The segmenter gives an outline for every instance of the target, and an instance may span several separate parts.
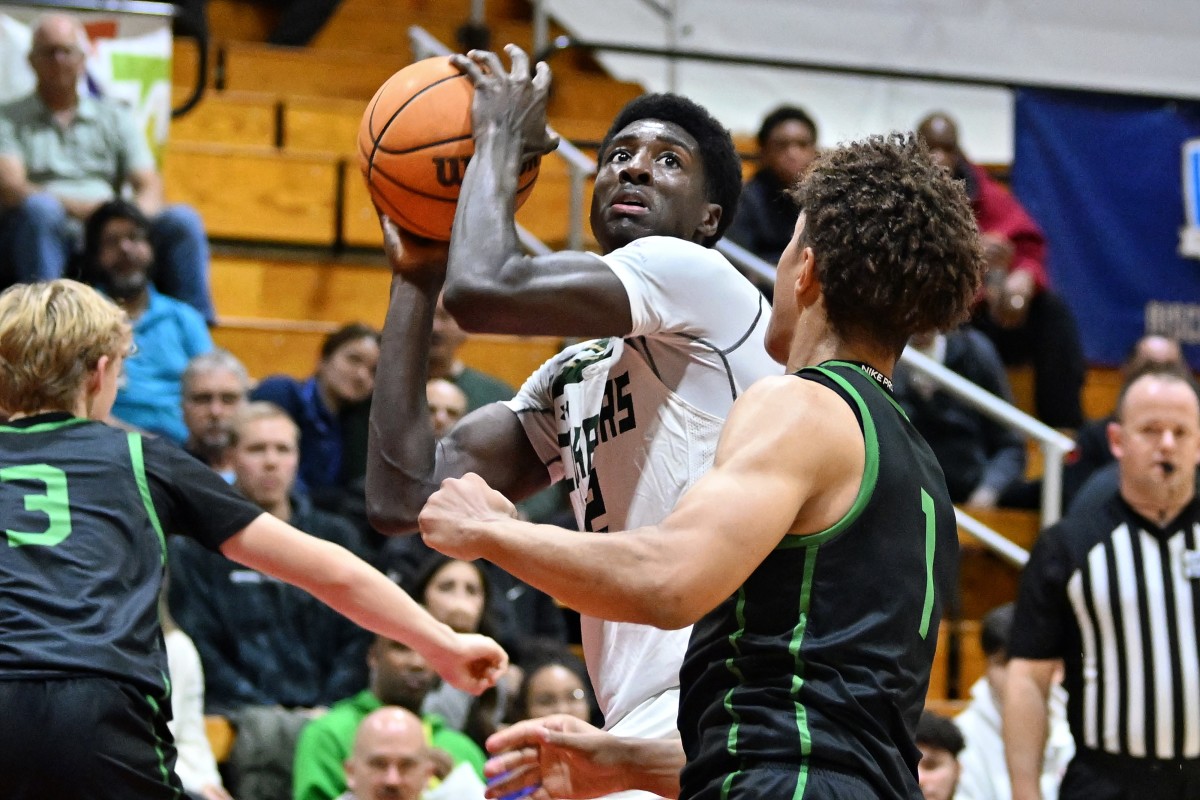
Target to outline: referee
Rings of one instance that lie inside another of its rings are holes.
[[[1038,799],[1040,766],[1047,721],[1046,701],[1060,658],[1064,662],[1070,727],[1078,748],[1059,790],[1061,800],[1149,797],[1159,800],[1182,800],[1200,797],[1200,526],[1200,503],[1196,496],[1197,461],[1200,457],[1200,396],[1190,376],[1177,367],[1150,367],[1127,382],[1108,430],[1109,445],[1119,465],[1119,486],[1103,504],[1068,516],[1041,535],[1023,575],[1011,641],[1005,705],[1004,738],[1014,800]]]

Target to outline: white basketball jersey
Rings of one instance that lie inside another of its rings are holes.
[[[555,480],[566,480],[579,527],[590,532],[620,531],[661,522],[685,492],[711,467],[720,430],[734,400],[755,380],[784,371],[765,353],[764,338],[770,310],[761,294],[717,251],[672,237],[646,237],[602,257],[624,285],[631,305],[633,330],[627,337],[592,340],[565,349],[533,374],[508,406],[517,413],[533,446]],[[608,727],[630,737],[660,737],[675,730],[675,710],[653,700],[679,685],[678,674],[691,630],[669,631],[584,617],[581,626],[587,666]]]

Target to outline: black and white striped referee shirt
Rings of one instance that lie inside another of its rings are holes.
[[[1138,514],[1117,495],[1086,513],[1073,514],[1043,532],[1024,571],[1010,645],[1010,656],[1031,659],[1063,658],[1069,722],[1078,747],[1128,757],[1174,760],[1200,758],[1200,500],[1195,499],[1163,529]]]

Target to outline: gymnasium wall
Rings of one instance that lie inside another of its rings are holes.
[[[655,8],[677,8],[677,47],[851,66],[961,74],[1020,83],[1049,83],[1109,91],[1200,98],[1200,17],[1194,0],[1162,0],[1146,5],[1113,0],[948,0],[839,2],[835,0],[607,0],[544,0],[545,5],[567,29],[593,39],[664,47],[670,38],[664,17]],[[927,112],[938,107],[955,113],[962,121],[964,146],[977,161],[1007,164],[1012,158],[1012,99],[1008,91],[904,81],[849,78],[814,72],[735,68],[680,61],[677,89],[707,105],[736,132],[752,132],[765,112],[785,99],[804,104],[822,126],[821,143],[827,145],[881,130],[910,128]],[[602,59],[618,78],[641,81],[654,91],[668,88],[668,71],[664,60],[613,55]]]

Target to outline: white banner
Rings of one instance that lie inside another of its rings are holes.
[[[171,17],[166,15],[112,11],[70,12],[81,20],[88,37],[86,74],[79,90],[125,102],[134,110],[153,152],[158,156],[167,137],[171,110],[171,60],[172,50]],[[5,5],[0,13],[0,103],[15,99],[34,91],[35,78],[27,59],[32,36],[31,24],[53,9],[31,6]],[[141,4],[164,8],[170,7],[158,4]]]

